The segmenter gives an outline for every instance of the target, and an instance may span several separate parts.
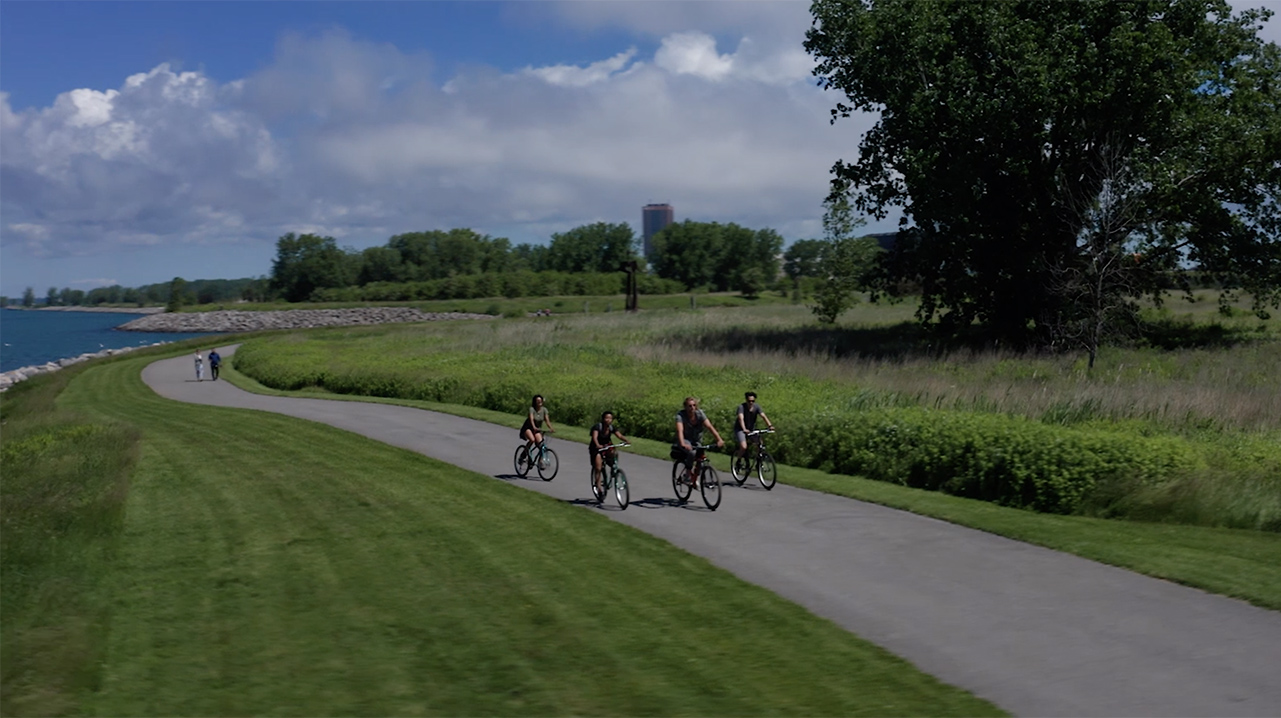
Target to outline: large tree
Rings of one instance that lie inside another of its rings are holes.
[[[273,262],[270,282],[272,290],[280,294],[286,301],[295,302],[307,301],[316,289],[348,286],[355,281],[356,266],[345,252],[338,247],[334,238],[309,234],[297,235],[289,233],[277,239],[277,256]]]
[[[623,263],[638,259],[635,233],[627,223],[597,223],[576,227],[565,232],[552,235],[546,258],[547,268],[567,272],[617,272]]]
[[[778,256],[783,244],[782,237],[772,229],[752,230],[733,223],[725,224],[687,220],[667,226],[653,237],[653,267],[659,277],[680,281],[690,288],[706,287],[718,291],[742,291],[752,294],[762,284],[772,282],[778,274]]]
[[[391,237],[387,246],[400,252],[404,265],[414,274],[415,279],[438,279],[452,276],[502,271],[506,266],[511,248],[507,238],[493,238],[465,228],[456,228],[447,231],[435,230],[402,234]]]
[[[892,205],[902,206],[904,230],[880,280],[887,291],[906,279],[922,286],[921,318],[958,331],[978,321],[1000,338],[1053,341],[1058,327],[1071,326],[1115,299],[1159,294],[1162,278],[1178,267],[1197,269],[1226,289],[1252,292],[1258,310],[1281,303],[1281,51],[1256,36],[1266,11],[1247,11],[1235,16],[1224,0],[816,0],[805,48],[819,60],[815,72],[823,86],[847,95],[833,110],[833,122],[859,110],[881,114],[861,143],[857,160],[834,164],[832,198],[849,196],[858,210],[883,218]]]

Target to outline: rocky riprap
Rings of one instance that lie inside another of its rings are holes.
[[[234,333],[275,329],[300,329],[331,326],[343,326],[469,319],[493,319],[492,315],[454,312],[440,313],[425,312],[409,307],[369,307],[364,308],[270,311],[242,311],[228,310],[190,313],[165,313],[142,317],[121,325],[119,330],[150,332],[197,332]]]
[[[40,374],[57,371],[65,367],[92,359],[113,356],[148,347],[160,346],[169,342],[157,342],[146,346],[128,347],[113,349],[104,349],[97,352],[82,354],[73,358],[66,358],[40,365],[28,366],[0,373],[0,392],[6,391],[15,384]]]

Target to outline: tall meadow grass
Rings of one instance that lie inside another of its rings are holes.
[[[751,310],[651,312],[635,316],[585,315],[486,323],[320,330],[251,342],[237,354],[236,368],[271,387],[443,401],[519,413],[533,393],[546,394],[555,419],[585,426],[602,410],[613,409],[630,434],[668,441],[682,396],[695,395],[726,434],[743,390],[757,390],[769,415],[785,429],[776,444],[782,459],[809,466],[858,472],[880,479],[935,488],[1035,509],[1249,528],[1281,529],[1281,355],[1273,338],[1231,347],[1180,350],[1134,349],[1110,351],[1093,372],[1071,357],[1019,355],[1003,351],[922,351],[916,329],[901,322],[908,307],[860,308],[846,324],[829,329],[811,324],[802,307],[775,305]],[[857,324],[866,317],[880,317],[881,324]],[[887,427],[899,427],[895,440],[886,439]]]

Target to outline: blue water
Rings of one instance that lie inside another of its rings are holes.
[[[26,366],[37,365],[107,348],[116,349],[132,346],[143,346],[158,342],[176,341],[193,337],[217,335],[204,333],[165,333],[116,331],[115,327],[141,316],[134,314],[91,312],[25,311],[0,309],[0,371],[7,371]]]

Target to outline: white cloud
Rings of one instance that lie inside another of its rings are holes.
[[[716,51],[716,40],[709,35],[699,32],[684,32],[670,35],[663,39],[661,46],[655,55],[655,64],[664,69],[677,74],[687,74],[714,81],[723,79],[729,75],[734,65],[733,55],[719,55]]]
[[[3,185],[3,247],[33,256],[59,256],[188,243],[252,242],[267,246],[287,230],[336,235],[342,243],[381,244],[394,232],[465,226],[523,241],[543,241],[550,232],[598,220],[638,222],[640,207],[648,201],[672,201],[680,218],[729,221],[781,229],[810,227],[820,212],[831,162],[852,152],[864,123],[827,124],[831,98],[809,83],[807,58],[759,39],[739,37],[734,53],[718,53],[711,34],[670,32],[651,58],[632,48],[583,66],[529,67],[507,74],[485,67],[468,67],[441,87],[432,83],[430,58],[356,40],[341,32],[312,37],[284,36],[271,63],[253,75],[223,84],[199,72],[176,72],[164,65],[125,78],[118,88],[68,90],[49,107],[14,111],[0,94],[0,181]]]
[[[593,63],[584,68],[572,65],[558,65],[538,68],[528,67],[523,72],[542,79],[550,84],[571,87],[581,87],[606,80],[612,75],[624,69],[636,54],[636,48],[632,48],[611,58]]]

